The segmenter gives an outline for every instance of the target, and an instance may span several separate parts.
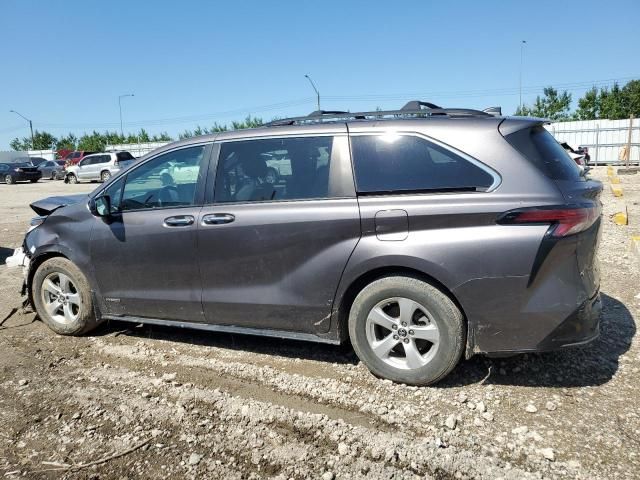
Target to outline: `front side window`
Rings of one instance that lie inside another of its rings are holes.
[[[385,135],[372,135],[352,136],[351,142],[357,189],[359,193],[418,192],[457,191],[485,191],[494,184],[494,177],[477,165],[457,154],[441,146],[420,137],[408,135],[383,134]]]
[[[299,138],[264,139],[223,143],[220,151],[215,189],[215,203],[236,202],[248,202],[290,200],[298,200],[328,197],[330,160],[334,137],[298,137]]]
[[[196,188],[201,172],[201,167],[205,149],[204,145],[182,149],[163,154],[145,163],[129,173],[126,177],[121,199],[118,205],[121,211],[155,208],[162,208],[194,205]]]

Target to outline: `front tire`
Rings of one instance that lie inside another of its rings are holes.
[[[427,385],[437,382],[443,378],[456,366],[465,348],[465,322],[462,314],[453,301],[436,287],[415,278],[400,276],[392,276],[379,279],[366,286],[355,298],[349,316],[349,330],[351,342],[357,355],[374,375],[409,385]]]
[[[76,265],[66,258],[57,257],[45,261],[39,267],[34,276],[32,284],[32,295],[36,310],[40,319],[53,331],[62,335],[81,335],[93,329],[99,324],[94,315],[92,296],[88,281]]]
[[[73,174],[68,174],[66,178],[67,179],[67,183],[73,184],[77,184],[78,182],[78,181],[77,177]]]

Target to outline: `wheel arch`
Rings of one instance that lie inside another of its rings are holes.
[[[360,291],[369,284],[378,279],[390,276],[404,276],[413,278],[428,283],[439,290],[449,298],[462,313],[466,328],[466,338],[465,357],[468,358],[472,357],[473,347],[472,330],[463,306],[451,290],[442,282],[435,277],[423,271],[410,267],[398,265],[391,265],[374,268],[360,275],[351,281],[338,301],[335,313],[337,320],[337,337],[342,341],[349,341],[349,336],[348,325],[349,313],[354,300]]]

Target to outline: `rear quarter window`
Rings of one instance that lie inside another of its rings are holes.
[[[580,169],[554,137],[543,126],[539,125],[532,128],[524,129],[508,135],[505,138],[509,143],[548,177],[554,180],[578,180],[582,177]]]
[[[356,180],[357,192],[362,193],[419,192],[458,191],[486,191],[494,185],[495,179],[489,172],[452,151],[420,137],[409,135],[384,135],[356,135],[351,137],[351,144]]]

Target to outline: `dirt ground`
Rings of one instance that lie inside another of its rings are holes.
[[[30,313],[16,313],[0,327],[0,475],[6,478],[124,479],[129,478],[330,479],[357,478],[479,478],[490,479],[555,478],[640,478],[640,343],[636,334],[640,305],[640,263],[629,250],[631,233],[640,234],[640,175],[621,177],[632,226],[616,226],[609,218],[621,205],[605,183],[603,236],[600,251],[604,308],[600,338],[589,347],[553,353],[493,359],[477,356],[461,363],[442,384],[426,388],[407,387],[376,379],[361,365],[349,348],[111,322],[90,336],[71,338],[54,335]],[[96,185],[67,185],[43,180],[37,184],[0,185],[0,261],[19,245],[32,214],[27,203],[39,198],[62,193],[88,191]],[[20,302],[21,272],[0,266],[0,321]],[[593,176],[605,180],[605,169],[599,168]]]

